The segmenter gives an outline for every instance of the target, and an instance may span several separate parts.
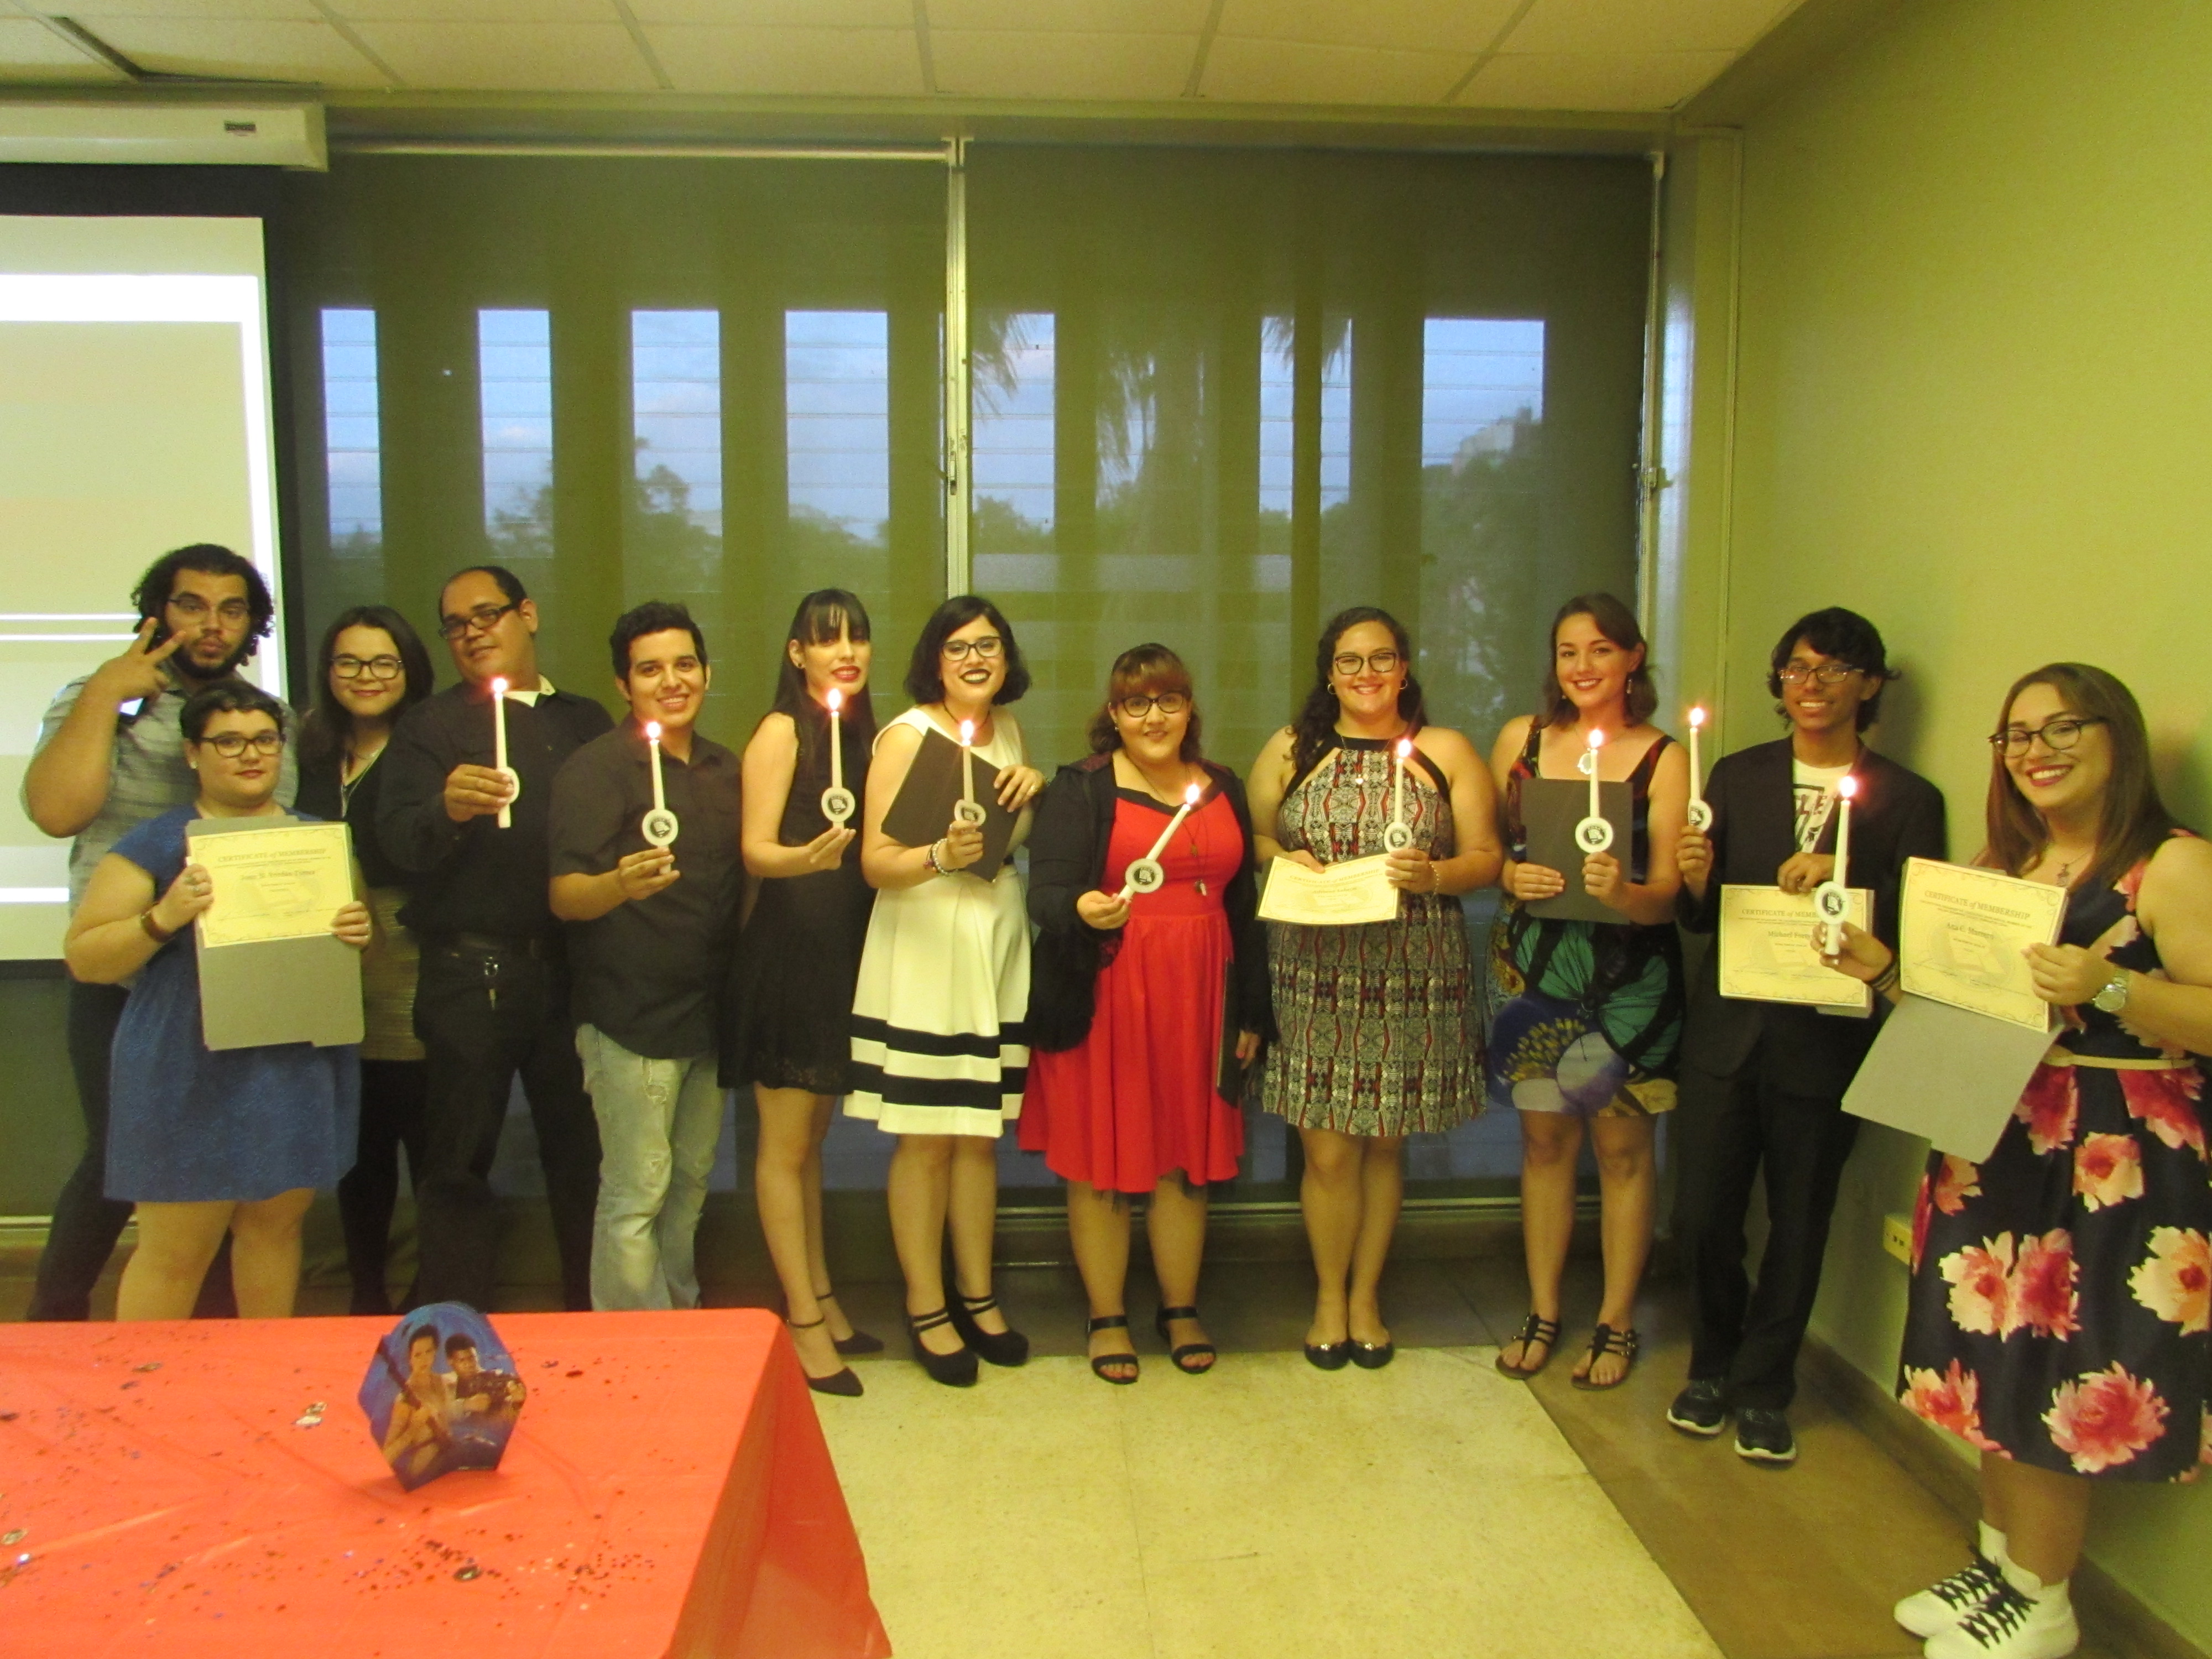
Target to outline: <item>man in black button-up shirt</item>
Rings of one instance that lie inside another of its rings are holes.
[[[415,1024],[428,1054],[425,1166],[418,1181],[421,1302],[454,1300],[489,1311],[496,1291],[497,1216],[488,1179],[514,1077],[521,1077],[537,1132],[568,1309],[588,1310],[591,1228],[599,1182],[599,1144],[577,1055],[560,933],[547,907],[546,827],[556,770],[572,753],[610,728],[608,714],[592,699],[556,690],[540,674],[534,648],[538,612],[511,572],[485,566],[459,572],[440,594],[441,627],[463,682],[416,705],[398,723],[383,758],[378,832],[386,854],[405,874],[410,899],[401,915],[422,942]],[[495,769],[491,681],[505,679],[508,779]],[[512,828],[498,826],[501,807],[511,810]]]
[[[693,1244],[721,1123],[723,1100],[714,1050],[715,1003],[727,970],[740,892],[738,757],[694,731],[710,679],[703,635],[684,606],[653,602],[624,615],[610,640],[613,666],[633,719],[579,749],[562,767],[554,785],[550,834],[552,911],[568,923],[579,1047],[605,1149],[591,1261],[592,1304],[599,1310],[697,1306]],[[652,822],[664,806],[674,824]]]

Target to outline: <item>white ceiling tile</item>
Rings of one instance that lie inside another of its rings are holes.
[[[630,0],[632,13],[643,23],[669,22],[739,27],[884,27],[911,30],[914,23],[913,0]]]
[[[40,22],[20,17],[0,17],[0,81],[85,82],[96,83],[124,81],[121,72],[69,45]]]
[[[309,0],[48,0],[35,9],[88,21],[113,16],[178,19],[219,19],[222,20],[278,19],[321,21],[321,15]]]
[[[1187,83],[1196,46],[1195,36],[1111,33],[1044,33],[1013,31],[959,31],[933,28],[930,40],[938,91],[953,95],[990,98],[1155,100],[1178,97]]]
[[[1346,0],[1226,0],[1218,32],[1220,36],[1426,52],[1475,53],[1488,49],[1516,10],[1520,0],[1367,0],[1367,3],[1346,3]]]
[[[1745,50],[1798,3],[1798,0],[1539,0],[1503,44],[1504,49],[1516,53],[1632,53]]]
[[[100,38],[144,69],[167,73],[299,82],[342,87],[386,87],[386,77],[326,23],[276,20],[233,21],[112,16],[100,19],[94,31]]]
[[[657,82],[621,23],[460,24],[450,26],[404,22],[364,22],[356,26],[362,38],[391,64],[410,87],[428,89],[488,89],[543,91],[651,91]]]
[[[647,38],[678,91],[691,93],[845,97],[918,97],[925,94],[917,44],[912,30],[810,27],[736,27],[659,24],[646,29]]]
[[[1502,52],[1487,62],[1456,101],[1469,107],[1602,112],[1658,111],[1672,108],[1712,82],[1737,56],[1726,51],[1656,54],[1523,54]]]
[[[611,0],[331,0],[332,9],[349,22],[373,21],[447,23],[520,23],[598,22],[619,26],[619,13]]]
[[[927,13],[932,29],[966,29],[1113,33],[1200,34],[1205,22],[1211,0],[927,0]]]
[[[1224,101],[1376,106],[1436,104],[1474,61],[1472,54],[1443,54],[1217,37],[1208,56],[1201,91],[1207,98]]]

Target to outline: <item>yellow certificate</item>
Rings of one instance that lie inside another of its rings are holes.
[[[1385,854],[1334,863],[1318,873],[1285,857],[1272,860],[1258,914],[1261,919],[1306,926],[1346,926],[1393,921],[1399,915],[1398,890],[1388,884]]]
[[[1996,872],[1920,859],[1907,861],[1901,906],[1901,975],[1904,991],[2037,1031],[2049,1029],[2051,1007],[2035,994],[2024,954],[2028,945],[2055,943],[2063,921],[2067,895],[2064,888],[2020,879]]]
[[[328,934],[337,911],[355,898],[348,829],[343,822],[308,823],[282,820],[264,830],[188,836],[189,859],[210,872],[213,901],[198,921],[204,948]]]
[[[1866,985],[1824,965],[1814,946],[1814,935],[1820,921],[1812,894],[1789,894],[1776,887],[1723,884],[1719,919],[1718,978],[1720,994],[1729,998],[1802,1005],[1859,1014],[1871,1012],[1871,992]],[[1871,927],[1872,892],[1851,889],[1848,921],[1863,930]]]

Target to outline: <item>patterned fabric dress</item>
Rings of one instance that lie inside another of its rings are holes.
[[[1492,933],[1488,988],[1492,1009],[1487,1096],[1492,1105],[1594,1116],[1638,1116],[1670,1111],[1676,1102],[1673,1072],[1686,1007],[1683,971],[1676,927],[1537,918],[1510,896],[1503,902]],[[1650,787],[1661,754],[1672,740],[1663,735],[1648,749],[1632,775],[1632,831],[1628,879],[1640,883],[1648,872]],[[1512,857],[1525,859],[1526,840],[1520,806],[1522,781],[1536,776],[1542,730],[1532,725],[1528,743],[1509,775],[1505,809]]]
[[[1443,1132],[1480,1113],[1482,1045],[1463,911],[1456,896],[1400,893],[1397,921],[1345,927],[1269,924],[1271,980],[1280,1037],[1265,1064],[1262,1105],[1295,1126],[1372,1137]],[[1325,864],[1379,854],[1393,809],[1394,756],[1391,742],[1339,737],[1310,773],[1296,781],[1279,807],[1276,839],[1285,850],[1309,849]],[[1416,845],[1437,858],[1452,857],[1457,848],[1449,799],[1426,757],[1417,753],[1406,775],[1406,810]]]
[[[1909,1409],[1979,1447],[2046,1469],[2124,1481],[2191,1480],[2208,1455],[2206,1401],[2212,1387],[2212,1218],[2199,1061],[2142,1045],[2112,1016],[2086,1005],[2065,1011],[2067,1028],[2033,1078],[1992,1155],[1981,1164],[1932,1154],[1917,1204],[1910,1308],[1900,1360],[1899,1397]],[[2114,886],[2073,895],[2061,940],[2084,947],[2108,942],[2114,965],[2159,975],[2159,954],[2133,916],[2147,858]]]

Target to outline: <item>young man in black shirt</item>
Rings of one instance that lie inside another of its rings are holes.
[[[421,1303],[455,1300],[489,1311],[497,1285],[495,1204],[488,1182],[514,1079],[520,1075],[536,1128],[568,1309],[588,1310],[591,1223],[598,1188],[600,1148],[577,1056],[562,939],[547,907],[546,828],[556,771],[577,749],[609,729],[610,717],[596,701],[557,690],[539,672],[535,648],[538,612],[516,577],[499,567],[476,567],[455,574],[440,594],[441,629],[463,680],[410,708],[394,728],[384,760],[377,828],[386,855],[405,874],[410,899],[400,916],[422,943],[415,1024],[428,1060],[425,1166],[417,1187]],[[508,778],[496,769],[490,682],[504,681]],[[498,825],[502,807],[511,811],[511,828]]]
[[[620,617],[611,638],[612,665],[632,718],[575,751],[554,782],[550,827],[550,908],[568,925],[579,1049],[605,1152],[590,1265],[592,1306],[602,1310],[697,1306],[694,1240],[722,1121],[723,1100],[714,1049],[716,1000],[727,973],[743,879],[738,850],[739,757],[695,731],[711,676],[702,634],[684,606],[653,602]]]
[[[1715,1437],[1735,1411],[1738,1455],[1772,1467],[1793,1462],[1796,1449],[1785,1413],[1795,1395],[1795,1362],[1816,1296],[1829,1222],[1857,1124],[1840,1103],[1875,1036],[1884,1002],[1866,1019],[1825,1014],[1811,1006],[1723,998],[1714,947],[1692,988],[1682,1049],[1674,1149],[1679,1173],[1675,1231],[1686,1255],[1693,1308],[1690,1378],[1667,1413],[1669,1424],[1691,1436]],[[1684,926],[1709,934],[1717,929],[1723,884],[1762,886],[1808,895],[1833,873],[1838,782],[1854,777],[1848,884],[1873,890],[1875,932],[1894,945],[1903,866],[1909,857],[1942,859],[1946,848],[1944,799],[1933,785],[1863,744],[1891,673],[1879,631],[1856,613],[1833,607],[1805,616],[1784,633],[1771,654],[1769,687],[1790,728],[1784,738],[1730,753],[1715,766],[1704,793],[1714,816],[1709,833],[1686,828],[1677,848]],[[1770,1229],[1755,1286],[1747,1275],[1745,1224],[1754,1177],[1764,1172]]]

